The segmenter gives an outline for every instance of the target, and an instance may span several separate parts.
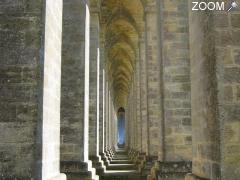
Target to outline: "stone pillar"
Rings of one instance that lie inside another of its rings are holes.
[[[135,129],[136,131],[135,127],[136,123],[135,125],[135,112],[134,99],[133,86],[134,88],[133,83],[130,91],[130,136],[131,142],[130,140],[131,145],[130,146],[132,150],[136,147],[135,144]]]
[[[192,85],[191,83],[192,119],[193,141],[193,179],[197,176],[202,178],[213,179],[213,180],[220,179],[220,167],[221,169],[220,161],[221,157],[220,150],[220,123],[218,115],[218,94],[218,86],[216,74],[217,62],[215,56],[215,40],[213,35],[214,31],[213,23],[213,14],[211,13],[194,14],[190,12],[189,16],[190,16],[189,22],[190,26],[190,48],[191,70],[191,77]],[[219,71],[220,75],[223,72]]]
[[[80,0],[72,1],[64,0],[63,13],[63,41],[62,64],[62,87],[61,110],[61,170],[67,174],[68,178],[96,178],[94,169],[92,169],[92,165],[88,158],[89,154],[89,80],[89,65],[90,29],[90,16],[88,4]],[[76,174],[83,171],[87,172],[91,171],[93,173],[80,174]]]
[[[108,149],[110,149],[111,145],[110,141],[111,143],[111,136],[110,138],[111,131],[111,127],[110,125],[112,117],[111,104],[111,92],[112,91],[108,90],[108,114],[107,129],[107,139]]]
[[[63,5],[61,0],[56,1],[52,0],[46,2],[45,22],[44,45],[44,61],[43,63],[44,67],[43,74],[44,72],[43,83],[42,118],[42,175],[41,179],[51,180],[66,179],[65,175],[59,173],[60,171],[60,131],[60,107],[61,85],[61,66],[62,26],[62,5]],[[26,128],[24,131],[27,132]]]
[[[144,33],[143,33],[140,40],[139,44],[140,58],[140,86],[141,112],[141,120],[142,128],[141,126],[142,136],[142,148],[141,152],[144,153],[148,154],[148,134],[149,136],[148,128],[148,124],[147,99],[147,71],[146,56],[146,52],[145,54],[146,48],[146,41]]]
[[[179,1],[173,2],[168,0],[164,0],[158,3],[158,21],[159,37],[160,67],[161,77],[162,81],[161,86],[162,90],[163,104],[164,134],[163,136],[164,140],[165,161],[190,161],[192,157],[191,115],[190,82],[190,68],[189,51],[188,10],[188,1]],[[175,8],[180,7],[182,8]]]
[[[216,179],[219,178],[218,174],[221,174],[221,179],[224,180],[232,179],[235,180],[239,179],[240,175],[240,57],[240,13],[239,9],[235,10],[230,13],[225,13],[224,11],[218,12],[214,12],[213,17],[208,20],[210,24],[214,21],[214,29],[211,35],[216,38],[214,42],[215,46],[215,51],[216,65],[215,64],[216,70],[215,74],[217,78],[217,97],[218,113],[217,117],[219,122],[216,124],[211,124],[214,128],[215,132],[220,130],[220,137],[212,137],[217,143],[220,139],[221,167],[219,168],[218,164],[214,162],[212,166],[212,179]],[[211,152],[216,152],[213,147]],[[219,129],[218,123],[221,127]]]
[[[191,89],[192,121],[193,141],[193,173],[197,176],[213,180],[218,179],[215,175],[220,175],[220,160],[219,123],[217,119],[217,93],[214,50],[212,28],[210,25],[211,14],[202,13],[197,15],[190,13],[190,48],[191,70]]]
[[[97,12],[91,12],[90,35],[90,86],[89,91],[90,89],[89,95],[90,99],[89,100],[89,156],[94,157],[98,156],[99,152],[99,99],[99,84],[100,58],[99,29],[99,16]]]
[[[93,166],[96,170],[97,174],[101,175],[104,171],[104,165],[99,155],[99,150],[101,147],[101,153],[104,153],[102,141],[103,139],[102,132],[102,108],[102,94],[102,65],[99,64],[103,64],[102,62],[100,52],[100,36],[99,15],[98,8],[91,6],[91,10],[90,37],[90,79],[89,110],[89,158],[92,162]],[[100,122],[101,124],[101,133],[100,130]],[[100,148],[100,140],[102,145]]]
[[[135,69],[133,76],[132,89],[131,91],[132,95],[133,119],[133,127],[132,125],[134,132],[134,150],[139,152],[141,149],[141,125],[140,108],[140,85],[139,80],[140,82],[139,73],[139,55],[137,52],[137,55],[135,63]]]
[[[136,122],[137,118],[136,120],[137,116],[136,118],[137,113],[136,108],[136,78],[134,77],[136,77],[133,73],[133,78],[131,90],[131,95],[132,99],[131,97],[132,115],[132,121],[131,128],[133,132],[133,145],[132,150],[133,148],[135,152],[137,145],[137,134],[136,136],[137,130],[137,124]]]
[[[104,88],[104,120],[103,125],[104,129],[103,134],[104,132],[104,151],[102,155],[103,160],[104,160],[106,165],[108,165],[109,161],[108,161],[110,157],[109,156],[109,130],[108,126],[109,118],[109,86],[108,77],[108,73],[105,67],[104,74],[104,83],[105,81]]]
[[[127,104],[125,108],[125,148],[126,150],[130,150],[130,145],[129,138],[130,140],[129,133],[130,133],[129,128],[130,128],[129,125],[130,125],[129,122],[130,124],[129,115],[129,101],[127,101]]]
[[[127,124],[128,130],[128,138],[129,150],[131,150],[132,146],[132,135],[131,122],[132,124],[131,113],[132,115],[131,108],[132,108],[131,105],[130,96],[131,98],[131,91],[130,89],[129,95],[127,108],[128,122],[128,126]]]
[[[104,135],[105,131],[104,127],[105,117],[105,82],[105,71],[103,67],[104,65],[104,53],[103,42],[101,42],[100,47],[100,71],[99,88],[99,152],[101,155],[104,151],[105,142],[104,141]]]
[[[55,1],[51,0],[47,1],[42,0],[40,1],[22,1],[12,2],[2,1],[0,8],[1,17],[0,24],[1,43],[0,52],[0,140],[0,179],[34,179],[39,180],[43,179],[47,180],[52,179],[65,179],[65,176],[59,173],[60,118],[60,91],[61,61],[62,11],[62,0]]]
[[[112,146],[113,150],[115,150],[117,143],[117,129],[116,131],[117,127],[117,115],[115,109],[114,103],[113,102],[112,109],[113,113],[112,126],[111,125],[112,129],[112,136],[111,134],[112,140]]]
[[[158,27],[156,5],[156,1],[152,1],[154,2],[148,4],[145,8],[145,12],[146,34],[146,50],[147,72],[147,100],[148,116],[149,140],[148,138],[149,144],[148,155],[155,159],[159,158],[159,160],[163,160],[163,138],[162,140],[163,132],[163,128],[162,109],[160,81],[160,62],[159,57],[158,34]]]
[[[240,150],[239,146],[240,142],[239,135],[240,130],[239,126],[240,122],[239,120],[240,105],[238,96],[239,78],[239,55],[240,49],[239,38],[239,11],[228,13],[222,12],[194,13],[190,11],[189,15],[190,35],[190,48],[192,92],[191,91],[192,107],[192,118],[193,140],[193,174],[186,177],[190,179],[205,178],[213,180],[221,179],[226,180],[231,179],[235,180],[239,179],[240,172],[240,168],[239,160]]]
[[[109,85],[107,76],[107,72],[105,72],[105,78],[106,76],[105,83],[106,81],[105,94],[105,117],[104,126],[105,132],[104,130],[105,139],[104,137],[105,143],[105,152],[108,148],[108,129],[109,113],[109,89],[108,91]]]
[[[112,132],[113,133],[112,125],[114,117],[113,116],[113,108],[112,97],[112,93],[110,89],[109,92],[109,113],[108,128],[108,143],[110,150],[112,147],[112,134],[113,136]]]
[[[136,120],[137,130],[136,128],[137,134],[137,149],[135,149],[139,152],[141,152],[142,146],[142,129],[141,112],[141,96],[140,90],[141,92],[140,85],[140,56],[139,51],[137,51],[136,66],[135,70],[136,82],[136,92],[135,90],[136,98],[136,109],[137,113],[136,116]]]

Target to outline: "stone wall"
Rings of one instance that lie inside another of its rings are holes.
[[[190,89],[190,71],[189,50],[188,13],[188,2],[184,0],[178,1],[170,1],[166,0],[159,3],[159,19],[158,17],[159,25],[159,33],[160,37],[159,40],[162,63],[159,65],[162,69],[162,90],[164,102],[163,106],[164,114],[164,155],[166,161],[174,161],[191,160],[192,155],[191,116]]]
[[[239,9],[236,11],[232,11],[228,13],[222,12],[214,13],[213,17],[214,27],[213,31],[215,39],[214,43],[215,43],[216,72],[217,79],[218,101],[218,122],[220,125],[220,137],[217,138],[220,139],[221,155],[221,170],[222,176],[220,177],[224,180],[229,180],[227,179],[235,180],[239,179],[240,173],[240,100],[239,96],[240,88],[240,43],[239,39],[240,35],[240,13]],[[220,173],[218,171],[214,173]]]
[[[86,12],[85,5],[81,0],[72,2],[65,0],[63,2],[63,29],[62,72],[61,104],[61,161],[79,161],[84,160],[84,141],[87,141],[84,138],[84,110],[85,80],[84,82],[85,74],[85,26]],[[79,26],[80,23],[83,26]]]
[[[117,111],[120,105],[126,110],[126,147],[130,152],[131,157],[146,174],[152,170],[159,172],[159,178],[164,178],[180,171],[182,179],[189,169],[192,160],[192,173],[185,179],[238,180],[240,175],[240,35],[240,11],[222,12],[191,12],[192,1],[180,0],[176,1],[162,0],[164,1],[151,0],[141,3],[134,1],[122,1],[118,3],[111,1],[104,1],[102,8],[95,7],[89,12],[88,1],[76,0],[52,0],[22,1],[0,1],[0,179],[66,179],[58,170],[61,159],[63,172],[83,172],[85,178],[98,179],[87,156],[98,156],[100,151],[106,161],[117,144]],[[154,165],[159,164],[158,170]],[[171,170],[166,173],[165,168]]]
[[[197,175],[201,177],[208,178],[212,178],[212,170],[216,171],[219,170],[220,153],[219,144],[219,123],[216,116],[217,105],[216,96],[217,91],[216,82],[215,59],[213,37],[212,23],[212,18],[211,14],[200,13],[194,14],[193,12],[190,16],[190,42],[191,74],[191,85],[192,91],[191,95],[192,115],[193,142],[193,172]],[[220,172],[217,172],[218,176],[220,175]]]
[[[59,173],[59,158],[60,106],[61,41],[61,33],[62,1],[53,1],[5,1],[0,3],[0,32],[1,36],[0,53],[1,54],[0,61],[0,95],[1,106],[0,113],[0,178],[19,179],[65,179]]]
[[[192,93],[191,94],[192,103],[193,139],[193,173],[198,176],[210,179],[238,179],[239,175],[239,103],[238,99],[239,73],[239,66],[238,62],[239,56],[239,42],[237,38],[239,35],[239,11],[234,11],[229,13],[223,12],[206,13],[206,12],[196,13],[190,12],[190,40]]]
[[[40,74],[41,70],[40,64],[43,60],[41,54],[40,54],[42,46],[41,38],[43,34],[43,18],[42,5],[43,1],[30,1],[27,3],[24,1],[8,2],[1,2],[0,9],[0,35],[1,39],[0,52],[0,79],[0,107],[1,105],[0,119],[0,175],[4,177],[22,177],[29,179],[35,175],[35,163],[40,157],[40,152],[37,153],[36,135],[37,133],[38,123],[41,124],[41,119],[39,116],[41,113],[41,105],[37,103],[40,101],[41,97],[39,93],[39,88],[41,88],[42,78]]]

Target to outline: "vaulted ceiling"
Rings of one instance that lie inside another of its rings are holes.
[[[135,64],[139,53],[138,47],[139,41],[139,37],[143,29],[143,5],[141,0],[102,0],[101,9],[101,18],[102,30],[104,34],[105,42],[105,52],[106,64],[111,91],[113,95],[115,106],[120,107],[125,107],[131,86],[132,81],[135,68]]]

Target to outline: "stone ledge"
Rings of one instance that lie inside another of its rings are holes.
[[[67,179],[76,178],[82,178],[84,180],[90,180],[92,179],[97,180],[100,178],[96,175],[96,171],[95,168],[92,167],[92,161],[85,162],[77,161],[62,161],[60,162],[61,172],[66,174],[67,178]]]
[[[190,173],[185,176],[185,180],[211,180],[206,178],[200,177],[198,176],[191,173]]]
[[[4,177],[2,176],[0,176],[0,179],[3,180],[14,180],[12,179],[17,180],[31,180],[34,178],[32,177],[26,177],[14,175],[8,175],[10,176],[4,175]]]
[[[161,173],[190,173],[192,169],[192,164],[191,162],[187,162],[181,161],[183,162],[157,162],[158,167],[158,171]]]
[[[97,175],[102,175],[106,170],[106,165],[105,167],[104,162],[101,157],[102,156],[90,156],[89,158],[92,162],[93,166],[96,170]]]
[[[155,161],[154,165],[151,168],[150,174],[148,175],[148,179],[150,180],[163,179],[171,177],[181,177],[184,179],[187,173],[190,173],[192,169],[192,163],[190,162],[183,162],[185,161],[179,162],[163,162]]]
[[[33,177],[26,177],[14,175],[9,175],[11,176],[0,176],[0,179],[3,180],[31,180],[35,178]],[[48,180],[66,180],[67,178],[65,174],[62,173],[58,175],[51,178],[45,179]]]
[[[66,180],[67,178],[68,177],[64,174],[62,173],[52,178],[48,179],[49,180]]]
[[[65,173],[72,172],[84,172],[88,171],[88,163],[79,161],[62,161],[61,160],[60,165],[61,172]]]

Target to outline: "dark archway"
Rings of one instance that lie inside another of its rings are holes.
[[[118,111],[118,138],[117,143],[119,148],[124,148],[125,144],[125,109],[122,107],[120,107]]]

